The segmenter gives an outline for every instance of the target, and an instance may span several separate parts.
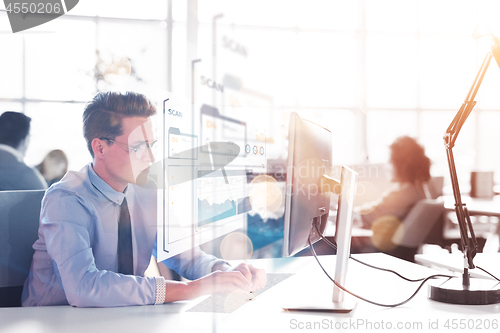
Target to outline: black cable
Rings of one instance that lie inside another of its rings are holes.
[[[349,258],[359,263],[371,268],[375,269],[392,273],[405,280],[411,282],[420,282],[424,280],[426,278],[415,279],[411,279],[404,276],[403,276],[395,271],[388,269],[375,266],[371,265],[351,256],[351,254],[349,254]],[[318,226],[315,222],[315,227],[317,232],[320,236],[322,240],[326,242],[329,246],[336,250],[337,250],[337,245],[333,243],[329,240],[319,231]]]
[[[314,257],[323,271],[327,276],[337,287],[351,295],[359,299],[374,305],[386,307],[396,307],[404,304],[410,301],[419,291],[428,280],[433,278],[440,277],[446,277],[450,279],[454,276],[444,275],[432,275],[424,279],[420,285],[412,295],[406,300],[399,303],[393,304],[383,304],[371,301],[353,293],[349,291],[335,281],[327,272],[322,265],[319,260],[312,244],[309,235],[308,242],[311,248]]]
[[[371,268],[375,269],[392,273],[405,280],[411,282],[420,282],[425,280],[425,278],[415,279],[411,279],[403,276],[395,271],[388,269],[375,266],[372,265],[364,262],[358,259],[353,257],[349,253],[349,258],[359,263]],[[330,247],[336,250],[337,250],[337,245],[329,240],[320,232],[317,224],[315,223],[314,225],[318,234],[320,235],[321,239],[327,243]],[[496,280],[500,282],[500,279],[491,273],[480,267],[476,265],[476,267],[492,277]]]
[[[500,279],[499,279],[495,276],[484,269],[476,265],[476,269],[477,268],[481,270],[489,275],[498,281],[500,281]]]

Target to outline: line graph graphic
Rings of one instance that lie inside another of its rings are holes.
[[[246,175],[242,174],[232,175],[230,171],[227,176],[227,184],[220,170],[209,175],[199,178],[197,183],[198,211],[198,227],[199,227],[237,215],[248,211],[248,205],[245,204],[248,200],[246,190]]]

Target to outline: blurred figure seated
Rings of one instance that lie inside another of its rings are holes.
[[[29,136],[31,119],[23,114],[18,112],[7,111],[0,115],[0,191],[15,190],[35,190],[48,188],[46,182],[37,170],[26,165],[23,160],[29,144]]]
[[[46,181],[49,187],[54,183],[60,181],[65,174],[68,170],[68,160],[66,154],[61,150],[51,150],[46,156],[39,165],[36,166],[36,167],[42,175]]]
[[[373,232],[370,245],[366,244],[365,248],[371,246],[374,251],[379,251],[388,252],[395,249],[396,245],[392,241],[392,236],[401,223],[417,202],[423,199],[430,199],[431,197],[427,183],[430,179],[430,169],[431,161],[425,154],[423,147],[417,143],[415,139],[407,136],[403,136],[396,139],[390,146],[391,151],[390,162],[393,168],[393,177],[392,181],[395,182],[395,186],[385,193],[381,198],[374,202],[368,203],[356,208],[356,212],[359,213],[360,217],[365,228],[371,228]]]

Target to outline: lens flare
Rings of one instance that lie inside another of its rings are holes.
[[[260,175],[252,180],[250,186],[250,203],[254,212],[258,213],[262,216],[266,214],[271,214],[277,211],[282,206],[283,200],[283,193],[277,181],[273,177],[266,175]]]
[[[235,232],[229,234],[225,236],[221,243],[220,248],[221,257],[226,260],[240,260],[251,259],[253,252],[253,244],[247,235],[240,232]]]
[[[378,250],[383,251],[388,251],[392,250],[397,246],[392,239],[394,234],[401,224],[402,223],[399,219],[394,216],[390,215],[386,215],[381,217],[374,221],[371,228],[373,232],[371,239],[372,243]]]

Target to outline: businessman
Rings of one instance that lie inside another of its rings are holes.
[[[29,144],[29,137],[31,118],[21,113],[8,111],[0,114],[0,191],[13,190],[31,190],[46,189],[47,185],[41,174],[35,169],[27,166],[24,162],[24,157]]]
[[[155,106],[141,94],[107,92],[98,94],[86,105],[83,116],[84,135],[93,161],[78,172],[69,172],[62,180],[47,191],[42,201],[39,231],[39,238],[33,246],[35,252],[29,276],[25,283],[22,296],[23,306],[58,305],[68,304],[79,307],[101,307],[155,304],[188,299],[211,293],[247,292],[262,288],[266,282],[265,272],[250,265],[243,264],[233,267],[213,256],[205,254],[198,248],[165,261],[166,265],[191,281],[185,282],[169,281],[161,277],[143,277],[150,260],[156,237],[156,192],[152,187],[147,176],[150,164],[155,161],[152,151],[155,141],[150,117],[156,113]]]

